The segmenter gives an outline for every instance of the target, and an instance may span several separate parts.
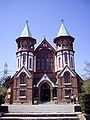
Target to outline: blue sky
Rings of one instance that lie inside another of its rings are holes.
[[[84,70],[83,70],[85,66],[84,63],[86,60],[90,62],[90,0],[0,0],[0,70],[1,72],[4,68],[4,63],[7,62],[8,64],[8,69],[14,72],[15,72],[16,68],[16,44],[15,39],[18,38],[22,31],[25,25],[25,21],[28,20],[29,22],[29,27],[33,37],[37,39],[37,43],[38,45],[42,41],[44,36],[45,36],[47,40],[51,43],[54,48],[55,46],[53,40],[57,35],[61,24],[61,20],[62,18],[64,19],[64,23],[70,35],[72,35],[75,39],[74,43],[75,57],[75,62],[76,70],[80,75],[84,75]]]

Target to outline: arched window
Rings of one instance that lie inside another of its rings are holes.
[[[49,58],[46,58],[46,70],[49,70]]]
[[[31,69],[32,60],[33,59],[29,58],[29,68]]]
[[[50,69],[53,70],[53,57],[51,57],[50,60]]]
[[[37,61],[37,69],[40,70],[40,58],[38,58]]]
[[[58,64],[60,69],[60,56],[58,59]]]
[[[20,84],[26,84],[26,75],[25,74],[21,74],[20,80]]]
[[[64,76],[65,82],[66,83],[70,83],[70,73],[69,72],[65,72]]]
[[[71,56],[71,67],[73,67],[73,58]]]
[[[42,64],[41,62],[42,66],[42,70],[44,70],[44,58],[42,58]]]
[[[64,53],[65,62],[67,65],[67,52]]]
[[[19,67],[19,57],[18,59],[18,69]]]
[[[24,52],[23,57],[23,65],[25,65],[26,59],[26,54]]]

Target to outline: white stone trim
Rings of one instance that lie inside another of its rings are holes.
[[[56,87],[55,86],[51,80],[50,80],[46,74],[45,73],[39,82],[38,81],[37,88],[39,86],[41,82],[45,81],[49,81],[47,82],[51,83],[52,87]]]
[[[71,85],[71,83],[64,83],[64,85]]]
[[[62,77],[67,70],[72,76],[75,76],[68,68],[67,66],[65,69],[61,74]]]
[[[20,84],[20,86],[26,86],[26,84]]]
[[[20,99],[26,99],[26,96],[19,96]]]
[[[30,77],[29,73],[26,71],[24,67],[23,68],[19,73],[17,76],[18,78],[22,72],[26,73],[27,76]]]

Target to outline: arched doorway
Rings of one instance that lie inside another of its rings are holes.
[[[50,101],[50,87],[48,83],[43,83],[41,87],[41,96],[40,94],[41,98],[40,98],[42,102],[45,102]]]

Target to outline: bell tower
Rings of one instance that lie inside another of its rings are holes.
[[[55,71],[57,72],[62,70],[66,65],[73,70],[75,70],[74,59],[74,53],[73,46],[74,38],[71,36],[70,35],[67,30],[66,27],[65,28],[63,21],[65,20],[61,20],[62,24],[61,22],[61,26],[57,36],[54,40],[54,42],[56,45],[56,62],[54,63],[56,63],[55,67],[56,65]]]
[[[24,65],[26,69],[32,72],[34,71],[34,46],[36,43],[36,39],[32,38],[32,36],[29,29],[28,22],[27,20],[26,23],[26,24],[23,31],[22,32],[19,38],[16,39],[17,46],[16,59],[16,71],[19,71]]]

